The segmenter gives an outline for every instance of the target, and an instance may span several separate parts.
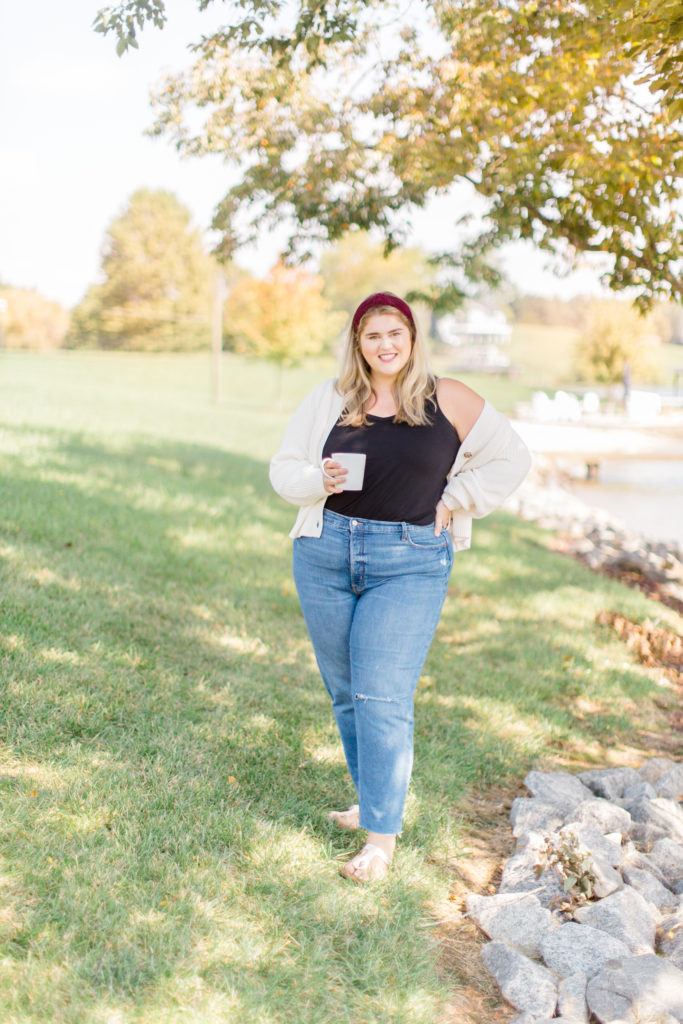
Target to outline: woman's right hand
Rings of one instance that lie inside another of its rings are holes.
[[[323,461],[323,482],[325,490],[328,494],[342,493],[344,483],[346,482],[348,470],[339,463],[329,458]]]

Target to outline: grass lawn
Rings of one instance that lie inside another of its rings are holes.
[[[476,945],[450,949],[439,924],[453,907],[454,865],[473,859],[472,837],[482,830],[476,803],[493,791],[513,792],[529,767],[618,763],[655,750],[664,720],[659,705],[672,699],[656,671],[640,666],[617,638],[593,620],[602,608],[681,629],[676,613],[551,552],[543,532],[501,513],[476,525],[474,550],[457,557],[449,597],[417,694],[416,765],[403,838],[388,883],[365,890],[339,879],[334,858],[349,856],[358,842],[328,825],[324,813],[351,798],[326,695],[318,676],[291,579],[289,529],[295,512],[274,496],[267,481],[267,459],[276,447],[294,402],[333,367],[315,363],[285,377],[283,410],[272,409],[273,370],[226,356],[223,403],[211,405],[207,357],[61,353],[49,355],[0,352],[0,640],[2,714],[0,720],[0,1019],[5,1024],[206,1024],[483,1023],[509,1019],[491,985],[474,1015],[457,1010],[457,993],[473,981]]]

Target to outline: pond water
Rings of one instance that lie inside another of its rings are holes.
[[[600,460],[598,481],[574,481],[571,489],[585,503],[604,510],[619,519],[628,527],[652,541],[674,541],[683,548],[683,459],[616,459],[606,458]]]

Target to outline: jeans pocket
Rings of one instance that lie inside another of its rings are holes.
[[[440,551],[448,547],[448,533],[447,529],[442,530],[441,534],[436,537],[433,525],[425,526],[418,526],[406,524],[405,536],[411,547],[426,551]]]

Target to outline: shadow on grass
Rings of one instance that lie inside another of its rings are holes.
[[[354,838],[332,834],[322,812],[350,794],[326,695],[317,675],[290,575],[289,510],[271,494],[265,464],[206,446],[170,443],[98,444],[78,435],[40,430],[3,460],[4,496],[0,511],[0,577],[3,613],[0,640],[6,709],[2,730],[6,751],[2,796],[6,797],[5,866],[17,883],[7,940],[8,953],[20,967],[12,983],[24,1018],[92,1021],[91,1008],[101,998],[144,1006],[164,999],[201,1007],[212,993],[231,1020],[296,1016],[298,1021],[346,1020],[329,1000],[352,995],[348,1019],[356,1021],[367,998],[390,1020],[432,1021],[439,992],[430,951],[416,925],[438,876],[396,874],[382,892],[358,893],[339,883],[331,856],[353,848]],[[616,734],[626,726],[626,708],[654,685],[636,671],[596,671],[581,595],[587,576],[541,548],[533,529],[503,517],[477,527],[475,551],[457,557],[452,590],[418,697],[416,795],[420,818],[405,831],[405,849],[440,844],[439,830],[457,834],[457,823],[445,822],[444,809],[458,805],[467,787],[525,770],[534,757],[567,743],[578,746]],[[59,965],[80,993],[46,981]],[[398,979],[396,949],[404,966]]]
[[[420,803],[452,802],[461,810],[467,787],[484,787],[516,777],[520,782],[526,768],[539,761],[570,757],[589,760],[607,749],[637,743],[638,732],[647,728],[652,696],[661,691],[657,681],[593,621],[600,608],[628,605],[637,616],[649,610],[640,595],[592,573],[580,564],[547,551],[534,527],[501,513],[475,525],[475,544],[469,555],[457,556],[448,599],[417,697],[416,744],[423,749],[417,760],[413,786]],[[462,792],[455,793],[450,779],[458,778]]]
[[[92,1020],[93,1008],[100,1000],[145,1005],[190,975],[204,980],[206,993],[192,996],[197,1007],[211,992],[241,1019],[292,1017],[294,979],[310,988],[302,1020],[314,1020],[332,985],[364,978],[352,1002],[387,988],[394,955],[376,949],[370,961],[357,914],[351,912],[330,856],[346,848],[324,823],[323,809],[347,786],[325,693],[316,673],[291,580],[289,545],[282,533],[292,513],[274,500],[263,463],[196,445],[142,443],[114,448],[56,432],[39,431],[14,459],[4,458],[5,499],[0,510],[0,577],[3,611],[0,646],[6,692],[3,721],[5,822],[3,867],[16,882],[5,946],[14,965],[12,1007],[29,1019]],[[389,933],[409,951],[414,965],[395,995],[397,1021],[415,991],[437,993],[428,956],[414,929],[421,889],[398,878],[375,937]],[[300,870],[302,845],[309,850]]]

